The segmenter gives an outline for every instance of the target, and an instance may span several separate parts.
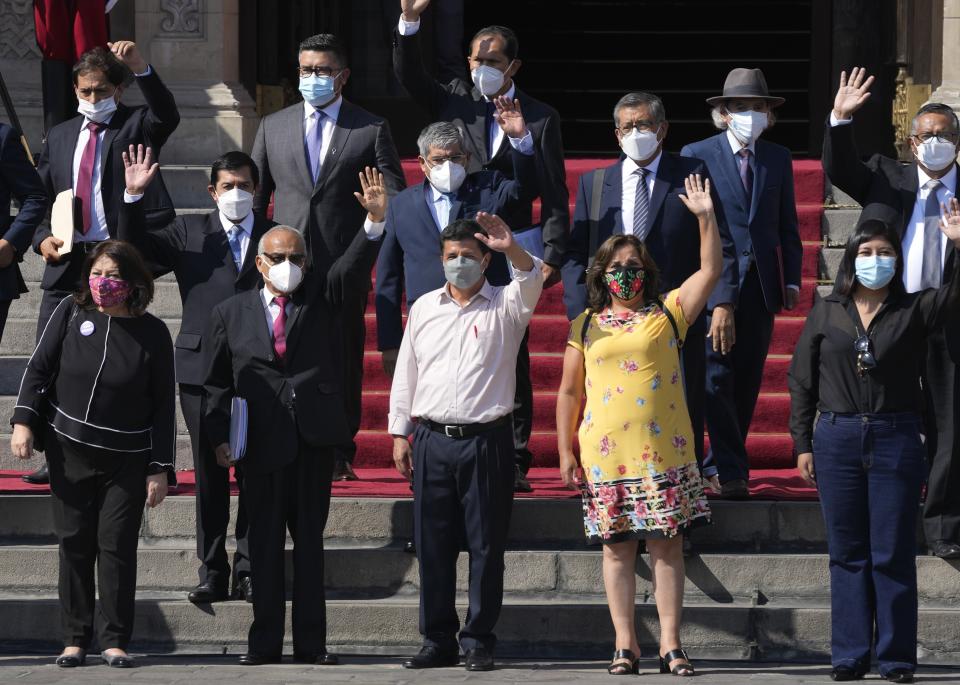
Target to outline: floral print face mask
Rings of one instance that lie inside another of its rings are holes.
[[[101,307],[110,307],[124,303],[128,298],[132,290],[131,284],[127,281],[122,279],[102,276],[92,276],[88,279],[92,298],[95,304]]]
[[[645,278],[645,271],[642,267],[622,266],[610,272],[605,273],[604,277],[606,285],[611,295],[621,300],[626,301],[632,300],[642,291]]]

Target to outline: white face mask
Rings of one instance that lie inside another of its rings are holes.
[[[98,123],[104,123],[117,109],[116,99],[112,96],[93,103],[78,98],[78,106],[77,111],[88,119]]]
[[[466,177],[466,169],[461,165],[448,160],[441,164],[430,168],[429,179],[431,184],[439,191],[443,193],[451,193],[457,191],[462,184]]]
[[[757,140],[768,125],[768,116],[766,112],[762,112],[752,110],[743,112],[729,112],[730,119],[728,123],[729,128],[736,138],[744,145],[748,145]]]
[[[303,277],[303,270],[298,266],[292,263],[288,259],[269,267],[267,279],[275,289],[283,293],[291,293],[301,284]]]
[[[659,145],[659,141],[657,135],[659,128],[656,132],[644,131],[634,128],[628,135],[621,135],[620,141],[621,147],[626,156],[637,162],[646,160],[653,156]]]
[[[217,196],[217,205],[221,213],[231,221],[238,222],[242,220],[251,212],[254,198],[252,194],[239,188],[235,188]]]
[[[497,93],[503,86],[505,78],[505,74],[496,68],[486,65],[481,65],[471,71],[471,76],[474,86],[486,97],[491,97]],[[512,60],[507,68],[508,70],[512,64]]]
[[[949,141],[939,137],[935,137],[916,145],[916,149],[915,156],[924,166],[932,171],[939,171],[944,169],[950,165],[955,161],[957,154],[956,145]]]

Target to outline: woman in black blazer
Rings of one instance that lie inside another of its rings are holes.
[[[45,449],[49,464],[54,526],[59,542],[60,562],[59,585],[65,648],[56,663],[62,667],[82,666],[94,634],[94,569],[96,564],[99,595],[97,635],[103,661],[114,667],[130,667],[134,663],[126,651],[133,627],[138,537],[145,503],[153,508],[163,501],[169,485],[174,483],[175,405],[173,346],[166,324],[144,311],[154,295],[152,278],[134,247],[112,239],[99,244],[84,264],[80,292],[62,299],[48,322],[27,365],[13,415],[12,453],[21,458],[31,458],[34,449]]]

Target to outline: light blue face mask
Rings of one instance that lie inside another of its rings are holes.
[[[888,256],[873,256],[856,257],[855,262],[856,278],[865,287],[872,290],[878,290],[890,283],[896,273],[896,258]]]
[[[326,104],[332,100],[335,94],[335,86],[336,76],[319,76],[312,74],[305,77],[300,77],[299,82],[299,89],[305,101],[315,107],[320,107]]]

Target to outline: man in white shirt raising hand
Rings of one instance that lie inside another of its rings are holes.
[[[414,535],[420,570],[420,629],[424,644],[419,654],[404,662],[406,668],[450,667],[458,662],[456,594],[456,563],[463,529],[470,558],[469,612],[459,638],[467,671],[491,670],[496,639],[493,630],[502,607],[504,552],[513,500],[514,454],[511,415],[515,390],[515,365],[519,347],[544,285],[540,261],[522,250],[501,218],[480,212],[475,220],[456,220],[440,233],[441,253],[447,285],[420,297],[410,310],[391,388],[389,423],[395,463],[400,473],[412,481],[414,490]],[[483,274],[491,260],[491,250],[504,253],[511,263],[513,281],[504,287],[490,286]]]

